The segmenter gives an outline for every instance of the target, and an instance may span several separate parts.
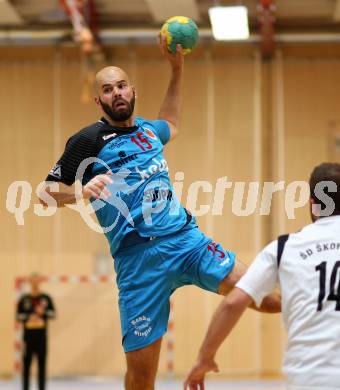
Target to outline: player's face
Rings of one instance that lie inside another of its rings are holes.
[[[37,290],[39,287],[40,281],[40,277],[37,275],[32,275],[29,280],[31,287],[32,290]]]
[[[99,102],[104,112],[114,121],[120,122],[128,120],[132,115],[134,110],[135,102],[135,92],[133,88],[126,80],[122,79],[116,80],[108,79],[103,82],[101,86],[99,98]]]

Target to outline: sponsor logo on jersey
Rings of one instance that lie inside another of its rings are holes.
[[[104,141],[105,141],[112,138],[116,137],[117,135],[116,133],[112,133],[108,135],[106,135],[102,137]]]
[[[55,164],[55,166],[50,170],[49,175],[50,175],[54,177],[61,179],[62,174],[61,173],[61,165],[59,164]]]
[[[113,141],[113,142],[108,145],[110,146],[108,146],[110,150],[117,148],[119,148],[126,144],[129,141],[125,140],[120,140],[118,139],[117,141]]]
[[[126,154],[124,151],[119,151],[118,155],[120,158],[121,159],[117,161],[113,164],[117,167],[121,167],[129,162],[137,159],[137,154],[127,155]]]
[[[153,139],[157,139],[157,138],[153,131],[148,128],[146,128],[145,127],[146,133],[149,137]]]
[[[154,189],[150,189],[145,191],[143,200],[147,202],[164,201],[171,201],[171,200],[173,196],[172,191],[168,189],[160,189],[156,188]]]
[[[150,165],[146,170],[141,170],[136,167],[135,170],[140,176],[142,182],[149,178],[153,175],[157,173],[157,172],[168,171],[168,167],[167,163],[165,159],[160,160],[160,161],[155,158],[151,159],[155,164]]]

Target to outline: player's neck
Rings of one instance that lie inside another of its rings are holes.
[[[124,121],[115,121],[107,115],[104,115],[105,118],[111,126],[116,127],[133,127],[134,125],[134,116],[132,116],[128,119]]]
[[[35,297],[36,296],[40,295],[40,290],[38,289],[32,289],[31,294],[31,295]]]

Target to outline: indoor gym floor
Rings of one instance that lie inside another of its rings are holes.
[[[83,378],[81,379],[68,380],[62,379],[56,379],[48,381],[48,390],[88,390],[92,389],[101,390],[123,390],[123,386],[122,381],[115,379],[110,380],[88,379]],[[220,390],[224,389],[229,390],[233,389],[238,390],[252,390],[256,389],[271,390],[284,390],[284,386],[282,382],[276,381],[215,381],[208,381],[206,384],[206,390]],[[178,381],[163,381],[161,382],[157,382],[155,389],[158,390],[182,390],[182,382]],[[19,381],[0,381],[0,390],[19,390],[21,387]],[[33,381],[31,385],[31,390],[37,389],[36,383]]]

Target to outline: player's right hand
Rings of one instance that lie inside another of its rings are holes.
[[[205,374],[210,371],[217,372],[219,371],[218,367],[214,360],[208,360],[204,361],[198,360],[189,373],[185,381],[183,386],[183,390],[205,390],[204,383]]]
[[[179,70],[183,68],[184,60],[183,50],[181,45],[179,44],[176,45],[176,53],[173,53],[168,50],[166,37],[162,36],[159,34],[158,38],[158,42],[162,55],[167,58],[173,70]]]
[[[85,199],[88,199],[92,197],[99,199],[100,198],[104,199],[108,199],[111,195],[111,193],[106,186],[113,183],[112,177],[112,173],[113,172],[109,171],[107,173],[98,175],[93,178],[83,187],[82,194]]]

